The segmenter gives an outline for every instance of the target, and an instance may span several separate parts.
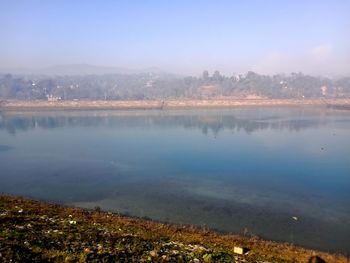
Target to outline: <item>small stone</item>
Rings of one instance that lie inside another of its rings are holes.
[[[156,257],[157,256],[157,252],[153,250],[151,252],[150,250],[150,254],[152,257]]]
[[[198,245],[194,245],[193,249],[197,251],[202,251],[206,249],[202,246]]]
[[[325,261],[320,257],[315,255],[310,257],[308,262],[313,263],[325,263]]]

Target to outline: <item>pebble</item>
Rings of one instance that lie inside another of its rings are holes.
[[[151,252],[150,250],[150,254],[152,257],[156,257],[157,256],[157,252],[153,250]]]

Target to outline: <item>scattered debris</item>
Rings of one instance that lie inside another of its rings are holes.
[[[241,247],[239,247],[235,246],[234,249],[234,253],[237,254],[243,255],[244,254],[248,253],[249,249]]]

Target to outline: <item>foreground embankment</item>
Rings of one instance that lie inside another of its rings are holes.
[[[17,197],[2,195],[0,199],[0,262],[7,262],[107,262],[257,262],[308,262],[310,257],[317,255],[326,262],[349,262],[344,256],[309,250],[291,245],[260,240],[256,237],[243,237],[232,235],[221,235],[204,229],[200,229],[188,226],[177,226],[123,216],[106,212],[101,212],[97,207],[94,211],[45,203]],[[239,248],[248,248],[248,253],[240,254]]]
[[[34,101],[24,101],[14,100],[0,101],[0,109],[4,109],[8,110],[15,109],[92,109],[96,110],[101,109],[105,110],[108,109],[175,109],[198,108],[225,108],[245,106],[314,106],[346,108],[350,107],[350,99],[281,99],[232,99],[228,100],[222,99],[218,100],[212,99],[214,100],[150,100],[128,101],[119,101],[115,100],[111,101],[105,101],[101,100],[95,101],[88,100],[60,101],[52,102],[40,100]]]

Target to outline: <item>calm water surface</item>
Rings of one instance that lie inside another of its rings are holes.
[[[227,110],[119,111],[4,112],[0,112],[0,192],[15,194],[72,205],[91,208],[96,206],[125,214],[184,224],[204,225],[219,231],[238,233],[259,236],[266,239],[284,241],[309,247],[333,251],[350,252],[350,112],[321,109],[281,108],[242,108]]]

